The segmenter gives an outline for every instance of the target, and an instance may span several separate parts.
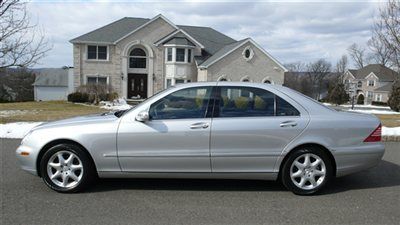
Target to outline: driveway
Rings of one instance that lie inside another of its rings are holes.
[[[400,218],[400,143],[386,143],[386,151],[383,162],[377,167],[364,172],[337,179],[320,195],[307,197],[297,196],[287,191],[278,182],[225,180],[156,180],[152,179],[126,180],[117,179],[103,180],[85,193],[73,194],[59,194],[47,188],[39,178],[29,175],[18,168],[15,160],[14,151],[21,140],[0,139],[1,171],[1,217],[0,224],[100,224],[260,224],[399,224]]]

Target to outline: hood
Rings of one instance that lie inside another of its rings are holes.
[[[101,114],[98,114],[82,116],[74,117],[66,119],[48,122],[43,123],[33,128],[32,130],[36,130],[39,129],[52,127],[63,126],[77,125],[84,124],[101,123],[110,121],[110,122],[118,119],[120,118],[116,117],[113,113],[105,113]]]

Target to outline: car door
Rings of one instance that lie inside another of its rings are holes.
[[[295,102],[286,96],[279,96],[271,91],[260,88],[235,86],[222,86],[218,87],[212,124],[210,148],[211,155],[212,172],[273,172],[274,165],[283,150],[306,126],[309,120],[307,112]]]
[[[210,159],[209,144],[211,121],[211,107],[210,98],[213,86],[201,86],[199,87],[192,87],[178,90],[156,101],[149,106],[149,120],[145,122],[132,121],[130,122],[121,122],[118,133],[118,156],[122,171],[133,172],[211,172]]]

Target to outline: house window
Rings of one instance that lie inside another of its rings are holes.
[[[167,79],[166,82],[167,89],[168,88],[172,86],[172,79]]]
[[[362,82],[360,81],[358,81],[357,86],[359,88],[363,87],[362,86]]]
[[[383,101],[382,100],[382,94],[375,94],[375,100],[379,102]]]
[[[192,50],[191,49],[187,49],[188,54],[187,58],[187,62],[190,63],[191,62],[192,54]]]
[[[143,49],[139,48],[135,48],[130,52],[129,63],[129,67],[132,68],[146,68],[146,61],[147,63],[146,53]]]
[[[87,84],[90,85],[107,85],[107,77],[91,76],[87,76]]]
[[[175,82],[177,84],[185,83],[185,80],[181,79],[176,79]]]
[[[248,61],[249,61],[253,58],[254,54],[254,53],[253,49],[249,46],[248,46],[243,50],[242,54],[245,60]]]
[[[375,81],[373,80],[368,80],[368,86],[375,86]]]
[[[108,50],[107,46],[106,46],[88,45],[87,50],[87,59],[92,60],[107,60],[108,58],[108,54],[107,50]]]
[[[367,98],[372,99],[373,97],[373,92],[369,91],[367,91]]]
[[[176,51],[176,62],[184,62],[185,60],[185,49],[183,48],[177,48]]]
[[[165,61],[170,62],[172,61],[172,48],[167,48],[167,60]]]

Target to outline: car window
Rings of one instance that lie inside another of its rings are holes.
[[[257,88],[245,87],[220,87],[221,95],[219,103],[219,110],[218,117],[245,117],[268,116],[275,116],[275,106],[274,94],[268,91],[261,89]]]
[[[198,118],[203,118],[206,116],[208,105],[210,98],[212,87],[194,87],[180,90],[172,93],[159,100],[151,105],[149,111],[150,120],[175,119]]]
[[[283,99],[278,96],[276,96],[276,116],[299,116],[300,114],[298,110],[289,103]]]
[[[294,107],[289,103],[280,97],[266,90],[258,88],[246,87],[226,87],[222,86],[224,87],[220,87],[220,92],[219,105],[216,109],[214,113],[214,117],[249,117],[272,116],[299,116],[300,112]]]

